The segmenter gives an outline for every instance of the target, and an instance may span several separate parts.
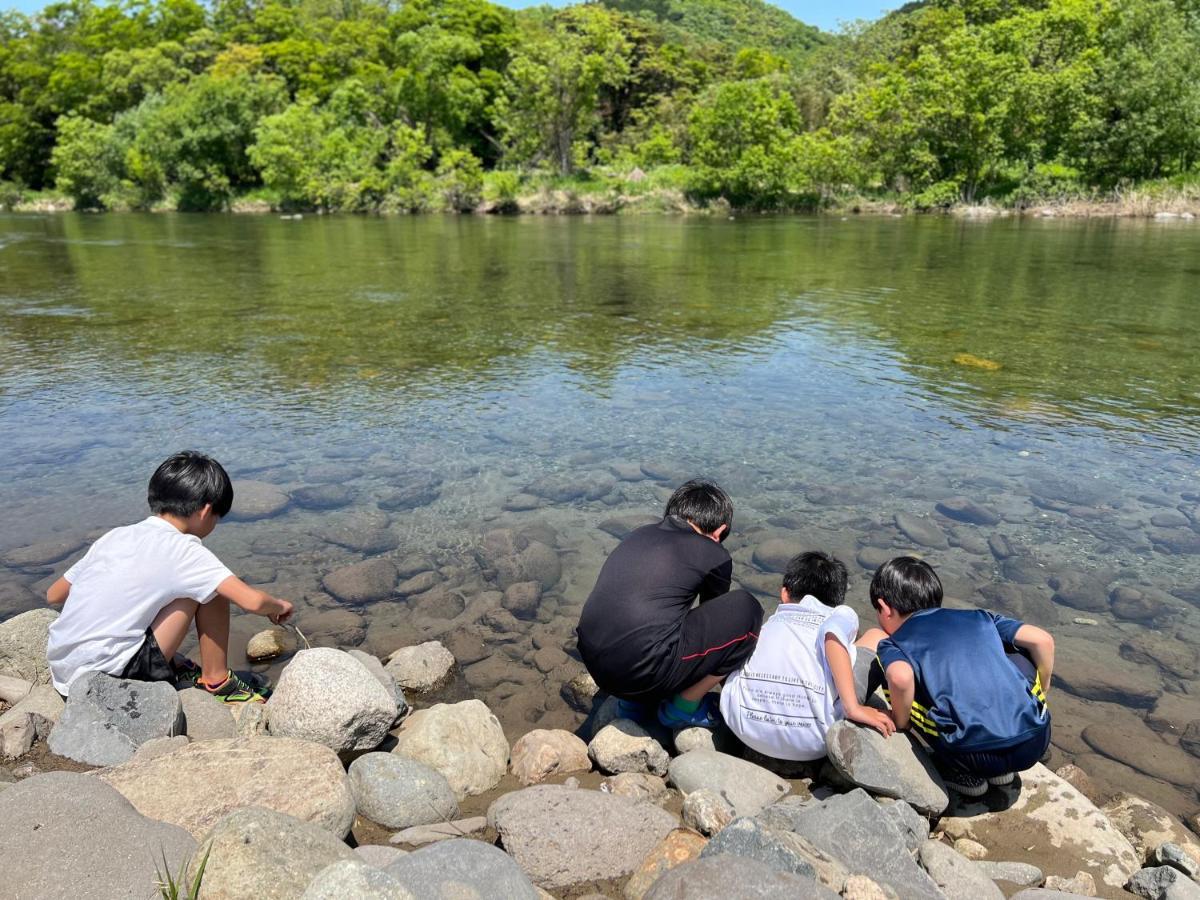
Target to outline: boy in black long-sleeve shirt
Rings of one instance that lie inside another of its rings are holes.
[[[584,607],[577,630],[579,651],[589,672],[601,688],[629,704],[659,701],[658,718],[668,727],[713,726],[717,721],[716,704],[705,695],[751,655],[764,614],[759,602],[745,590],[730,591],[733,560],[721,545],[732,524],[732,504],[726,492],[710,482],[695,480],[680,486],[668,501],[662,522],[636,529],[610,554]]]

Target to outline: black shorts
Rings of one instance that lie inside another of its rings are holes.
[[[142,644],[118,677],[131,680],[150,681],[166,681],[174,684],[176,680],[174,669],[162,652],[150,628],[147,628]]]
[[[763,618],[763,607],[748,591],[735,590],[711,599],[689,610],[685,616],[676,642],[656,651],[662,655],[652,680],[633,682],[627,676],[629,671],[651,651],[636,647],[618,648],[583,660],[589,672],[604,691],[618,697],[636,701],[647,701],[671,696],[710,676],[726,676],[744,664],[754,651]]]

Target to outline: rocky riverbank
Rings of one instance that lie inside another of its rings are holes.
[[[1079,769],[1036,767],[977,802],[957,801],[908,736],[886,739],[846,722],[834,727],[825,764],[781,766],[742,751],[729,733],[690,729],[675,733],[616,718],[616,704],[580,674],[561,689],[588,718],[579,730],[537,728],[511,735],[479,698],[430,704],[428,692],[447,682],[459,662],[437,640],[401,647],[383,659],[358,650],[308,649],[292,653],[267,704],[226,707],[199,691],[93,675],[78,684],[65,704],[46,683],[43,639],[54,612],[35,610],[0,625],[0,746],[9,761],[0,771],[0,857],[5,861],[4,898],[143,897],[152,892],[163,865],[175,876],[194,876],[205,859],[202,898],[323,898],[604,897],[643,898],[814,897],[881,898],[1125,896],[1184,899],[1200,895],[1200,839],[1164,809],[1128,793],[1102,798]],[[254,654],[289,654],[289,637],[275,630],[252,640]]]

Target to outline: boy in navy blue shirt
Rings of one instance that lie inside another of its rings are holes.
[[[1050,741],[1050,717],[1044,697],[1050,685],[1054,658],[1054,638],[1043,629],[983,610],[942,609],[943,589],[937,575],[927,563],[912,557],[898,557],[882,565],[873,578],[869,593],[882,632],[872,629],[864,638],[878,641],[869,691],[882,682],[897,729],[912,726],[931,748],[934,760],[948,786],[967,797],[983,796],[990,784],[1010,784],[1015,773],[1032,767],[1043,756]]]

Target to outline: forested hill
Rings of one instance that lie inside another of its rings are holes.
[[[783,209],[878,198],[927,208],[986,199],[1013,205],[1124,195],[1146,186],[1200,194],[1200,0],[927,0],[835,37],[824,35],[760,0],[611,0],[516,11],[481,0],[123,0],[112,4],[65,0],[34,16],[0,14],[0,204],[42,189],[62,191],[82,207],[221,209],[246,196],[280,207],[369,210],[475,209],[485,197],[501,209],[548,185],[620,198],[649,188],[702,205],[721,198],[736,206]]]

